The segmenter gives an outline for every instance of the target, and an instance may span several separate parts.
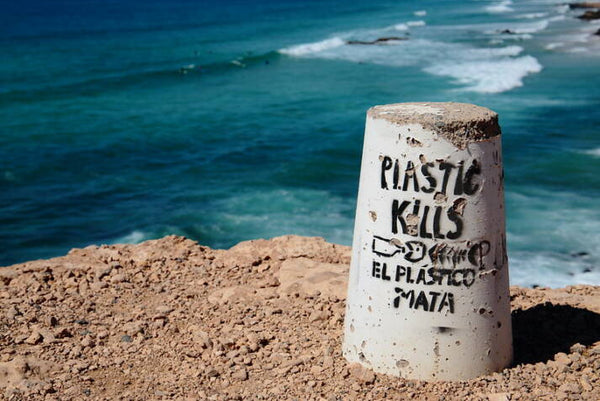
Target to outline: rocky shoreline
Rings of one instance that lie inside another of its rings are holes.
[[[212,250],[185,238],[172,236],[136,245],[115,245],[74,249],[65,257],[29,262],[0,269],[0,398],[8,400],[101,400],[158,399],[221,400],[262,399],[337,400],[360,399],[375,400],[398,399],[437,400],[599,400],[600,388],[600,286],[575,286],[562,289],[530,289],[511,287],[516,363],[509,369],[470,381],[426,383],[379,375],[358,366],[347,364],[341,354],[345,295],[350,249],[315,238],[291,236],[245,242],[227,250]]]

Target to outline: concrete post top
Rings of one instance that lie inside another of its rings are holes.
[[[464,149],[471,142],[483,141],[500,135],[501,131],[498,122],[498,115],[489,109],[471,104],[448,102],[424,102],[422,103],[402,103],[374,106],[368,110],[367,115],[373,119],[382,119],[398,125],[418,124],[427,130],[431,130],[449,141],[459,148]]]

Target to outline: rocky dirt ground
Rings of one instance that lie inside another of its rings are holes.
[[[0,398],[8,400],[131,400],[164,399],[203,400],[280,399],[313,400],[380,400],[403,399],[430,400],[600,400],[600,287],[578,286],[558,290],[511,288],[516,364],[505,371],[469,381],[428,383],[379,375],[355,365],[348,365],[341,355],[345,293],[350,249],[318,239],[291,236],[242,243],[227,251],[210,249],[185,238],[172,236],[138,245],[117,245],[74,249],[65,257],[0,268]]]

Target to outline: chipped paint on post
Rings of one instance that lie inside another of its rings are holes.
[[[463,380],[500,370],[509,365],[512,359],[512,341],[505,232],[501,137],[496,114],[482,107],[456,103],[412,103],[377,106],[368,110],[360,179],[345,323],[344,355],[349,361],[359,363],[377,372],[414,379],[435,380]]]

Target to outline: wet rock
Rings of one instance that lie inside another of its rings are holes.
[[[590,10],[583,13],[583,14],[577,17],[578,18],[582,20],[590,21],[600,19],[600,10]]]
[[[600,8],[600,2],[579,2],[575,3],[569,3],[569,8],[572,9],[576,9],[595,8]]]
[[[395,37],[382,37],[371,41],[367,41],[353,40],[346,41],[346,44],[351,45],[377,45],[393,43],[395,42],[408,40],[408,38],[406,37],[397,37],[393,36]]]

